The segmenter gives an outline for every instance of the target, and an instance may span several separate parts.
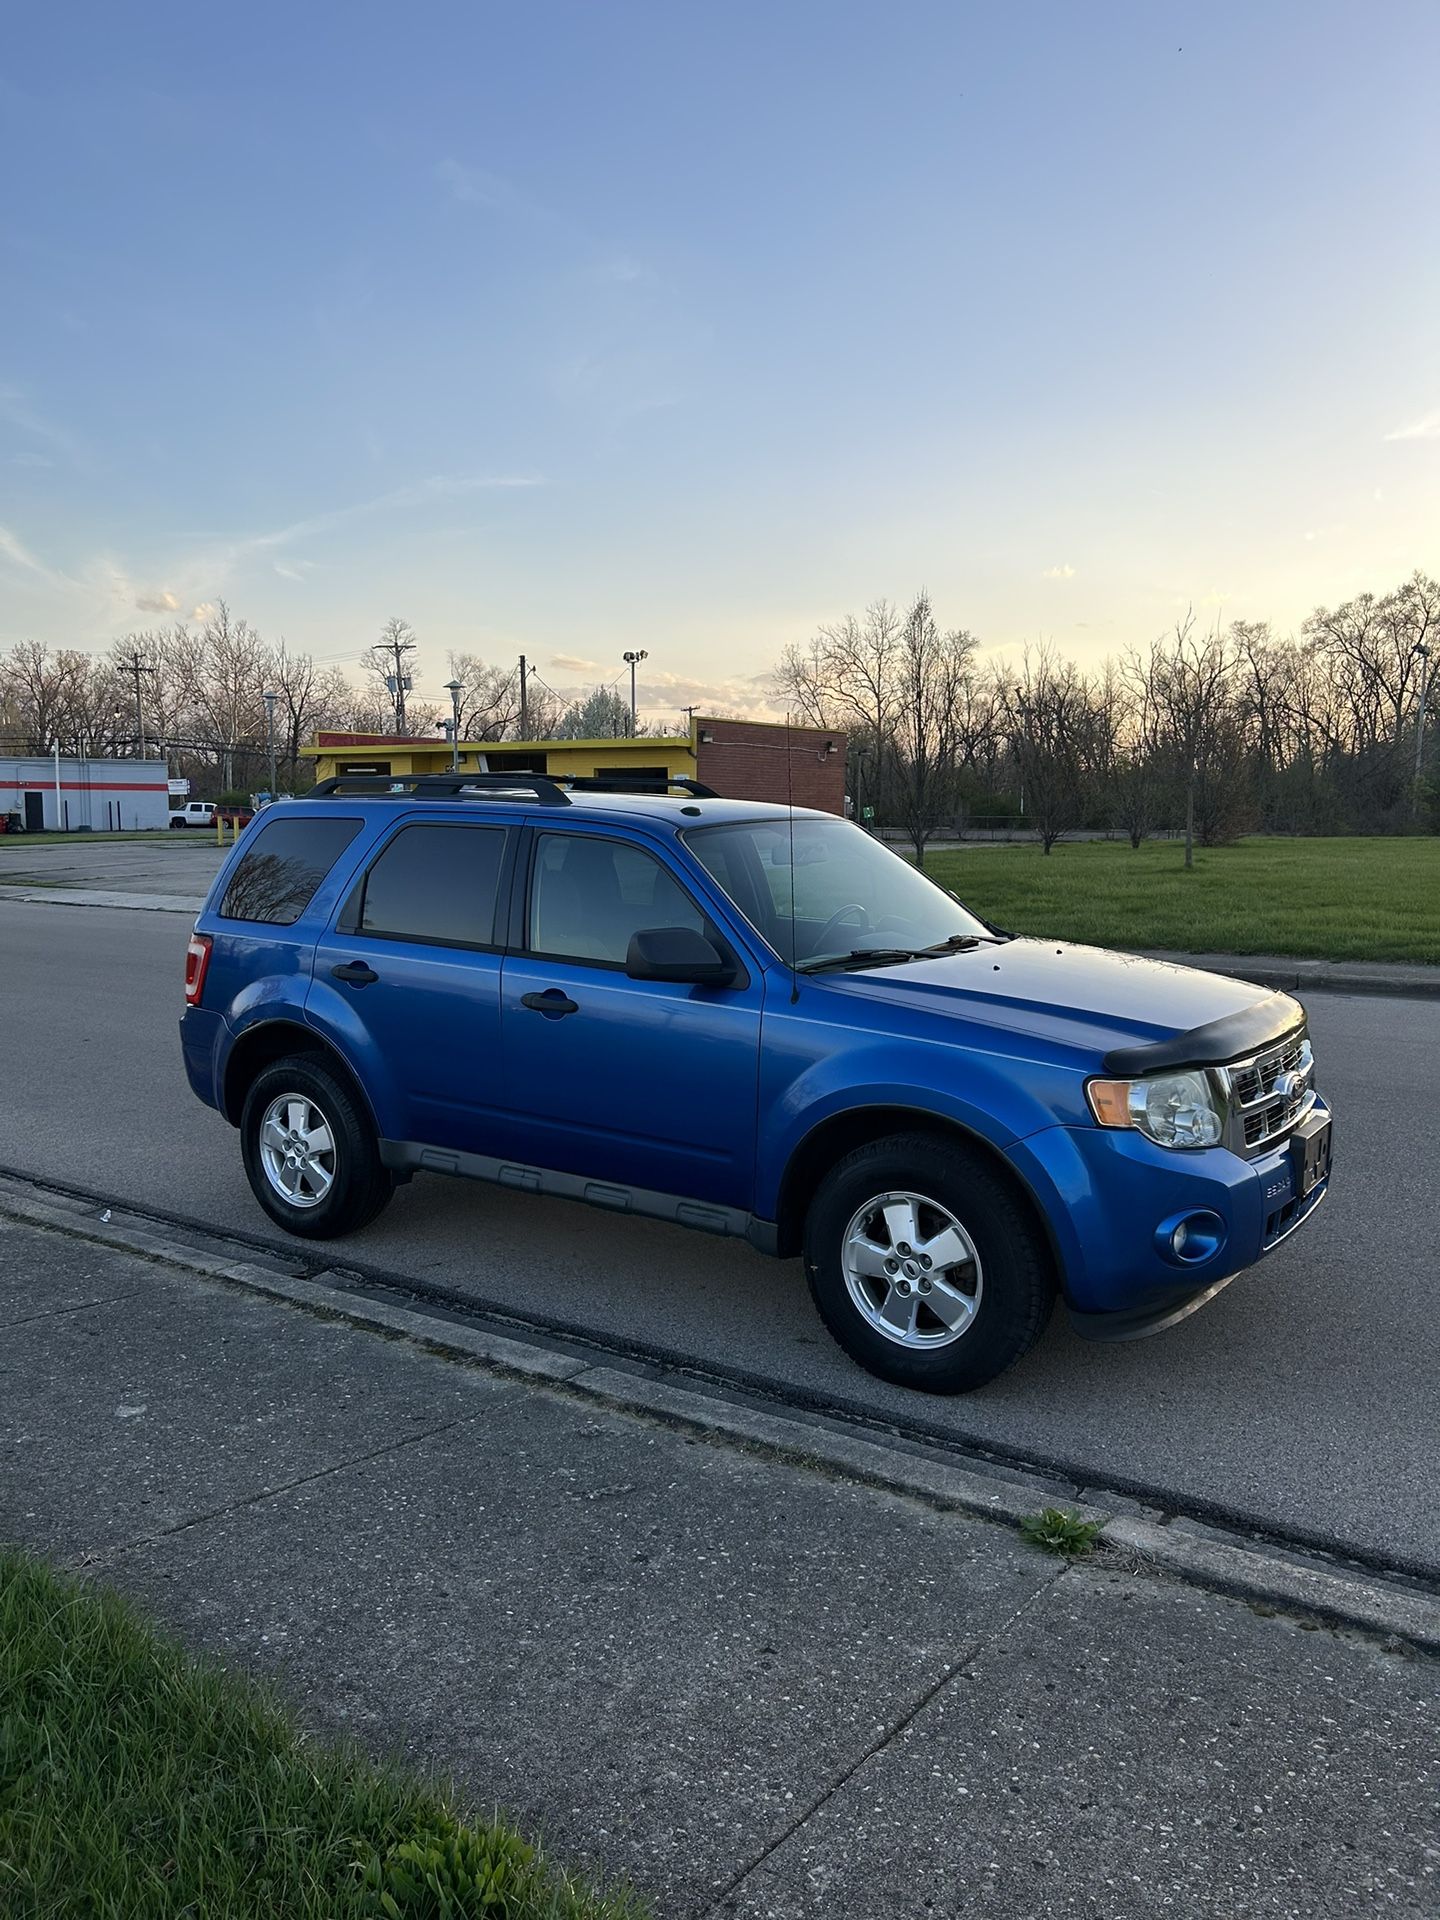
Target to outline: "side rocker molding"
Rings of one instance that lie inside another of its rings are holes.
[[[382,1139],[379,1144],[381,1162],[402,1180],[422,1171],[457,1176],[543,1195],[575,1200],[613,1212],[635,1214],[722,1236],[745,1238],[761,1252],[776,1252],[777,1227],[740,1209],[725,1207],[659,1191],[594,1180],[581,1176],[476,1154],[417,1143]]]

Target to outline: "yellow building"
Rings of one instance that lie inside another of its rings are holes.
[[[460,771],[548,773],[552,777],[587,777],[622,771],[659,777],[697,777],[696,739],[694,734],[678,736],[520,742],[462,741],[459,750]],[[314,762],[316,781],[344,775],[406,775],[449,772],[453,766],[450,742],[414,737],[321,731],[300,753]]]
[[[775,723],[695,716],[687,733],[672,736],[514,742],[461,741],[458,764],[461,772],[538,773],[565,780],[623,773],[660,779],[692,778],[728,797],[821,808],[842,815],[845,811],[846,736],[840,732]],[[452,759],[449,741],[409,736],[324,731],[300,752],[314,763],[316,781],[343,776],[404,776],[451,771]]]

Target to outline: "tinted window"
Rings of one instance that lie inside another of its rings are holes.
[[[493,944],[496,898],[505,840],[504,829],[473,826],[419,825],[404,828],[386,848],[367,875],[360,921],[361,932],[435,943],[475,947]]]
[[[681,926],[705,931],[704,915],[656,857],[636,847],[591,836],[542,833],[538,840],[531,895],[530,944],[534,952],[624,965],[632,934],[643,929]]]
[[[293,924],[301,916],[337,858],[360,831],[360,820],[329,817],[291,817],[269,821],[247,836],[246,849],[230,881],[219,910],[221,917],[283,925]]]

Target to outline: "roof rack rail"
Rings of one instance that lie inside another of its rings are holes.
[[[569,806],[569,799],[558,782],[544,775],[520,771],[513,773],[463,773],[386,776],[340,776],[316,783],[305,798],[323,798],[366,795],[373,797],[399,799],[413,798],[462,800],[471,796],[516,800],[550,806]]]
[[[562,785],[573,790],[617,793],[662,794],[672,789],[682,791],[696,798],[711,799],[719,797],[715,790],[691,778],[638,774],[631,778],[622,768],[609,774],[589,776],[554,776]]]

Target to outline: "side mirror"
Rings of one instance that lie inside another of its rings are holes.
[[[630,978],[718,986],[729,985],[735,976],[735,967],[706,936],[691,927],[643,929],[632,935],[627,952],[626,973]]]

